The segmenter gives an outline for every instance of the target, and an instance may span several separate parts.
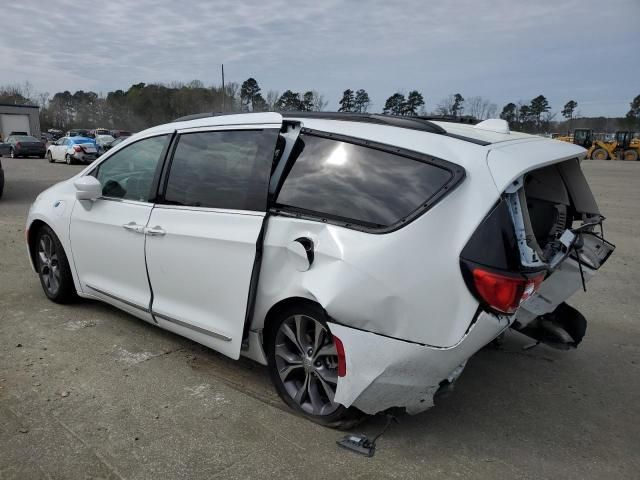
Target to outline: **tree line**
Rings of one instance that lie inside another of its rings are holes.
[[[63,129],[100,127],[119,128],[135,131],[174,120],[179,117],[196,113],[211,112],[324,111],[329,103],[323,94],[313,89],[299,92],[289,89],[281,93],[274,90],[263,91],[256,79],[250,78],[241,83],[231,82],[221,86],[205,86],[199,79],[188,83],[151,84],[141,83],[133,84],[126,90],[113,90],[104,95],[92,91],[58,92],[53,95],[37,92],[31,84],[0,86],[0,103],[23,104],[35,104],[40,106],[40,120],[42,129],[55,128]],[[496,104],[480,96],[464,98],[461,93],[454,93],[438,102],[430,113],[426,109],[426,100],[419,90],[411,90],[406,94],[400,90],[387,97],[381,110],[383,114],[407,116],[424,116],[471,117],[478,120],[496,117],[498,109]],[[580,117],[576,100],[569,100],[559,112],[565,120],[561,122],[555,120],[557,115],[544,95],[539,95],[528,102],[508,102],[498,116],[507,121],[512,129],[529,132],[565,131],[585,123]],[[372,103],[367,90],[347,88],[338,101],[338,112],[364,113],[371,112]],[[619,119],[615,128],[640,129],[640,94],[630,104],[631,108],[624,119]]]

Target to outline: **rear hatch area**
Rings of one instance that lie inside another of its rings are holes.
[[[586,332],[586,318],[565,301],[580,289],[586,289],[588,282],[609,257],[616,247],[605,239],[604,221],[581,168],[578,156],[549,161],[542,158],[516,159],[507,165],[501,157],[492,167],[490,152],[489,164],[498,188],[503,188],[499,202],[483,221],[461,253],[461,267],[467,285],[484,309],[510,317],[511,327],[539,341],[561,349],[576,348]]]

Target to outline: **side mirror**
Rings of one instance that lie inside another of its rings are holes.
[[[77,179],[74,183],[76,190],[76,198],[80,200],[89,200],[94,201],[102,195],[102,185],[95,177],[91,176],[84,176]]]

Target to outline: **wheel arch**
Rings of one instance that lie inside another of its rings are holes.
[[[28,249],[29,257],[33,271],[37,271],[36,266],[36,243],[37,233],[43,226],[47,226],[53,230],[51,226],[44,221],[40,219],[35,219],[28,227],[26,231],[26,238]]]
[[[271,306],[264,318],[262,340],[261,345],[265,353],[266,353],[269,340],[270,340],[271,330],[271,326],[281,312],[290,307],[296,305],[307,305],[321,308],[327,317],[326,311],[320,303],[309,298],[294,296],[282,299]]]

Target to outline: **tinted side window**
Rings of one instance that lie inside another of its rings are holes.
[[[331,216],[349,219],[373,226],[390,226],[411,214],[428,200],[452,178],[452,173],[441,167],[371,148],[305,134],[300,136],[302,150],[285,180],[277,199],[277,204],[295,207]]]
[[[102,184],[103,196],[140,201],[148,201],[151,196],[151,189],[157,166],[169,138],[167,135],[149,138],[136,142],[119,151],[100,164],[93,174]]]
[[[277,128],[268,130],[216,131],[181,134],[171,165],[165,196],[165,203],[176,205],[265,211],[269,177],[278,133]]]

